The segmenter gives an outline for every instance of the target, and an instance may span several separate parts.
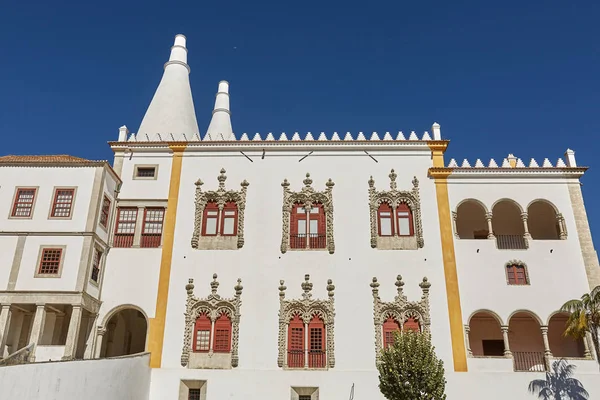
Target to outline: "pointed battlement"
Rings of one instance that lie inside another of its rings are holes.
[[[574,151],[568,149],[565,154],[566,162],[561,158],[558,158],[557,162],[553,164],[548,157],[543,159],[541,166],[536,159],[531,158],[527,166],[521,158],[517,158],[512,154],[510,154],[504,159],[499,167],[497,163],[492,157],[488,163],[484,163],[481,159],[477,159],[473,167],[467,159],[464,159],[460,165],[458,163],[454,158],[449,161],[446,168],[456,168],[465,169],[469,168],[492,169],[538,169],[573,168],[577,167]]]

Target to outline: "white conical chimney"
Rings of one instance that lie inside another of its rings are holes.
[[[220,81],[218,87],[218,91],[216,97],[214,109],[212,114],[212,118],[203,140],[222,141],[236,140],[232,130],[229,93],[229,83],[226,81]]]
[[[172,47],[169,61],[165,63],[163,76],[138,130],[138,134],[167,134],[171,133],[175,135],[184,134],[189,137],[199,133],[189,80],[190,69],[187,63],[187,56],[186,39],[184,35],[178,34]]]

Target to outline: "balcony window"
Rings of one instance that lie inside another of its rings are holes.
[[[113,246],[116,247],[132,247],[134,239],[136,223],[137,219],[138,209],[133,207],[119,207],[117,211],[117,219],[115,227],[114,241]]]
[[[299,315],[295,315],[289,324],[288,331],[288,349],[287,364],[289,368],[304,368],[305,339],[304,330],[304,323]]]
[[[162,233],[165,210],[164,208],[145,208],[144,213],[144,220],[141,238],[140,247],[149,248],[156,248],[161,246]]]
[[[521,215],[522,212],[519,206],[512,200],[504,199],[495,204],[492,210],[492,224],[498,249],[527,249],[527,243],[525,237],[524,223]]]
[[[309,208],[300,203],[296,203],[292,209],[290,221],[290,247],[293,249],[326,249],[326,219],[325,211],[322,204],[316,203]]]

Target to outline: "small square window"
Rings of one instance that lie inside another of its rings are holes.
[[[157,175],[158,166],[156,165],[136,165],[134,168],[134,179],[142,179],[151,180],[156,179]]]
[[[60,276],[64,253],[64,246],[57,246],[55,247],[46,247],[41,249],[37,270],[35,275],[36,277],[51,276],[57,277]]]

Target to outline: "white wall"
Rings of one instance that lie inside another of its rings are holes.
[[[0,290],[5,290],[7,286],[12,265],[15,253],[15,250],[18,238],[15,236],[4,236],[0,238],[0,249],[3,249],[0,253]]]
[[[112,359],[81,361],[38,363],[5,367],[0,367],[0,387],[4,398],[8,399],[31,400],[71,400],[81,398],[89,400],[147,400],[150,381],[149,354]]]
[[[143,153],[135,152],[131,159],[127,155],[124,159],[122,170],[120,176],[123,182],[119,198],[124,199],[166,199],[168,195],[172,155],[168,152],[156,153]],[[158,165],[158,169],[156,179],[152,180],[146,179],[133,179],[135,165]]]

